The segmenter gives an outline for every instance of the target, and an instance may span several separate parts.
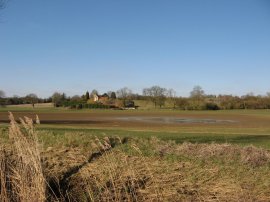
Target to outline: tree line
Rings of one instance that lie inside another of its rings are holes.
[[[140,100],[151,102],[154,108],[169,108],[187,110],[217,110],[224,109],[222,110],[231,109],[270,109],[270,92],[266,93],[266,95],[255,95],[251,93],[243,96],[225,95],[207,95],[200,86],[195,86],[191,91],[188,97],[177,96],[174,89],[168,89],[156,85],[143,89],[141,94],[134,93],[129,88],[125,87],[116,91],[108,91],[107,93],[103,93],[102,96],[107,96],[108,98],[104,103],[97,103],[93,102],[94,95],[100,95],[97,90],[92,90],[92,92],[86,91],[86,93],[82,95],[67,96],[65,93],[57,92],[47,98],[39,98],[36,94],[32,93],[22,97],[16,96],[10,97],[6,97],[4,91],[0,90],[0,105],[3,106],[7,105],[30,104],[34,107],[36,103],[53,103],[55,107],[68,107],[81,108],[85,107],[90,108],[108,108],[104,106],[124,107],[133,101]]]

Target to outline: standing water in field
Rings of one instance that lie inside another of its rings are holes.
[[[210,119],[204,119],[188,118],[184,118],[166,117],[128,117],[122,117],[120,118],[116,118],[119,120],[128,121],[132,121],[157,123],[168,123],[166,124],[175,123],[203,123],[207,124],[224,123],[234,123],[237,121],[229,120]]]

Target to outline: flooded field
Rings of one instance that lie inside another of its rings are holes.
[[[47,125],[61,127],[92,128],[122,129],[143,130],[168,131],[181,131],[204,132],[223,132],[230,131],[230,133],[235,133],[266,134],[270,134],[270,113],[267,111],[218,111],[215,112],[211,111],[152,111],[111,111],[107,110],[101,111],[90,110],[74,111],[66,111],[62,110],[54,111],[40,111],[36,111],[14,112],[14,116],[18,120],[19,117],[27,116],[34,119],[38,115],[41,122],[41,126],[45,126]],[[9,122],[8,117],[8,111],[4,112],[0,112],[0,123],[5,124]]]
[[[229,120],[211,119],[207,119],[189,118],[185,118],[167,117],[127,117],[123,117],[119,118],[115,118],[118,120],[127,121],[127,122],[131,121],[144,122],[150,123],[169,124],[177,124],[200,123],[208,124],[227,123],[235,123],[238,121]]]

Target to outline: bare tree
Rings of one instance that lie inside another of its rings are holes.
[[[25,98],[30,104],[32,104],[33,109],[35,105],[37,102],[38,104],[38,96],[36,94],[30,93],[32,94],[28,94]]]
[[[148,97],[153,103],[155,106],[156,109],[156,106],[160,106],[160,108],[165,104],[166,96],[166,90],[167,92],[166,88],[163,88],[159,86],[151,86],[153,87],[143,89],[143,95]]]
[[[52,102],[54,103],[54,107],[60,106],[59,105],[61,101],[62,95],[62,94],[58,92],[55,92],[52,96]]]
[[[132,92],[129,88],[125,87],[120,89],[116,92],[118,98],[120,98],[124,100],[130,99],[130,98],[132,94]]]
[[[167,96],[170,102],[173,104],[173,108],[175,108],[177,103],[177,99],[176,92],[174,89],[170,89],[168,90],[167,91]]]
[[[190,93],[190,107],[193,109],[202,109],[204,104],[205,96],[204,90],[199,86],[195,86],[191,92]]]
[[[0,9],[4,9],[6,5],[8,0],[0,0]]]
[[[202,88],[202,87],[197,85],[197,87],[196,85],[190,93],[190,97],[193,98],[200,98],[204,97],[205,94],[203,89]]]
[[[4,6],[4,1],[2,0],[0,0],[0,8],[1,10]]]

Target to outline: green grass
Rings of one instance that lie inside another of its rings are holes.
[[[268,149],[270,149],[270,135],[261,135],[239,134],[224,134],[220,133],[212,134],[183,133],[175,132],[166,132],[144,131],[118,130],[106,129],[86,129],[64,128],[39,128],[38,130],[43,132],[43,134],[48,134],[40,138],[43,140],[49,141],[51,135],[53,135],[57,140],[65,142],[65,134],[73,134],[75,140],[78,133],[78,139],[83,141],[85,139],[90,136],[98,136],[96,137],[106,136],[134,137],[149,139],[154,136],[160,139],[165,141],[172,140],[178,143],[188,142],[195,143],[228,143],[237,144],[242,146],[251,145]],[[63,140],[60,139],[63,138]]]
[[[57,108],[47,107],[40,108],[26,107],[9,106],[8,106],[6,107],[0,107],[0,112],[9,112],[7,111],[16,112],[40,112],[53,111],[57,111]]]

